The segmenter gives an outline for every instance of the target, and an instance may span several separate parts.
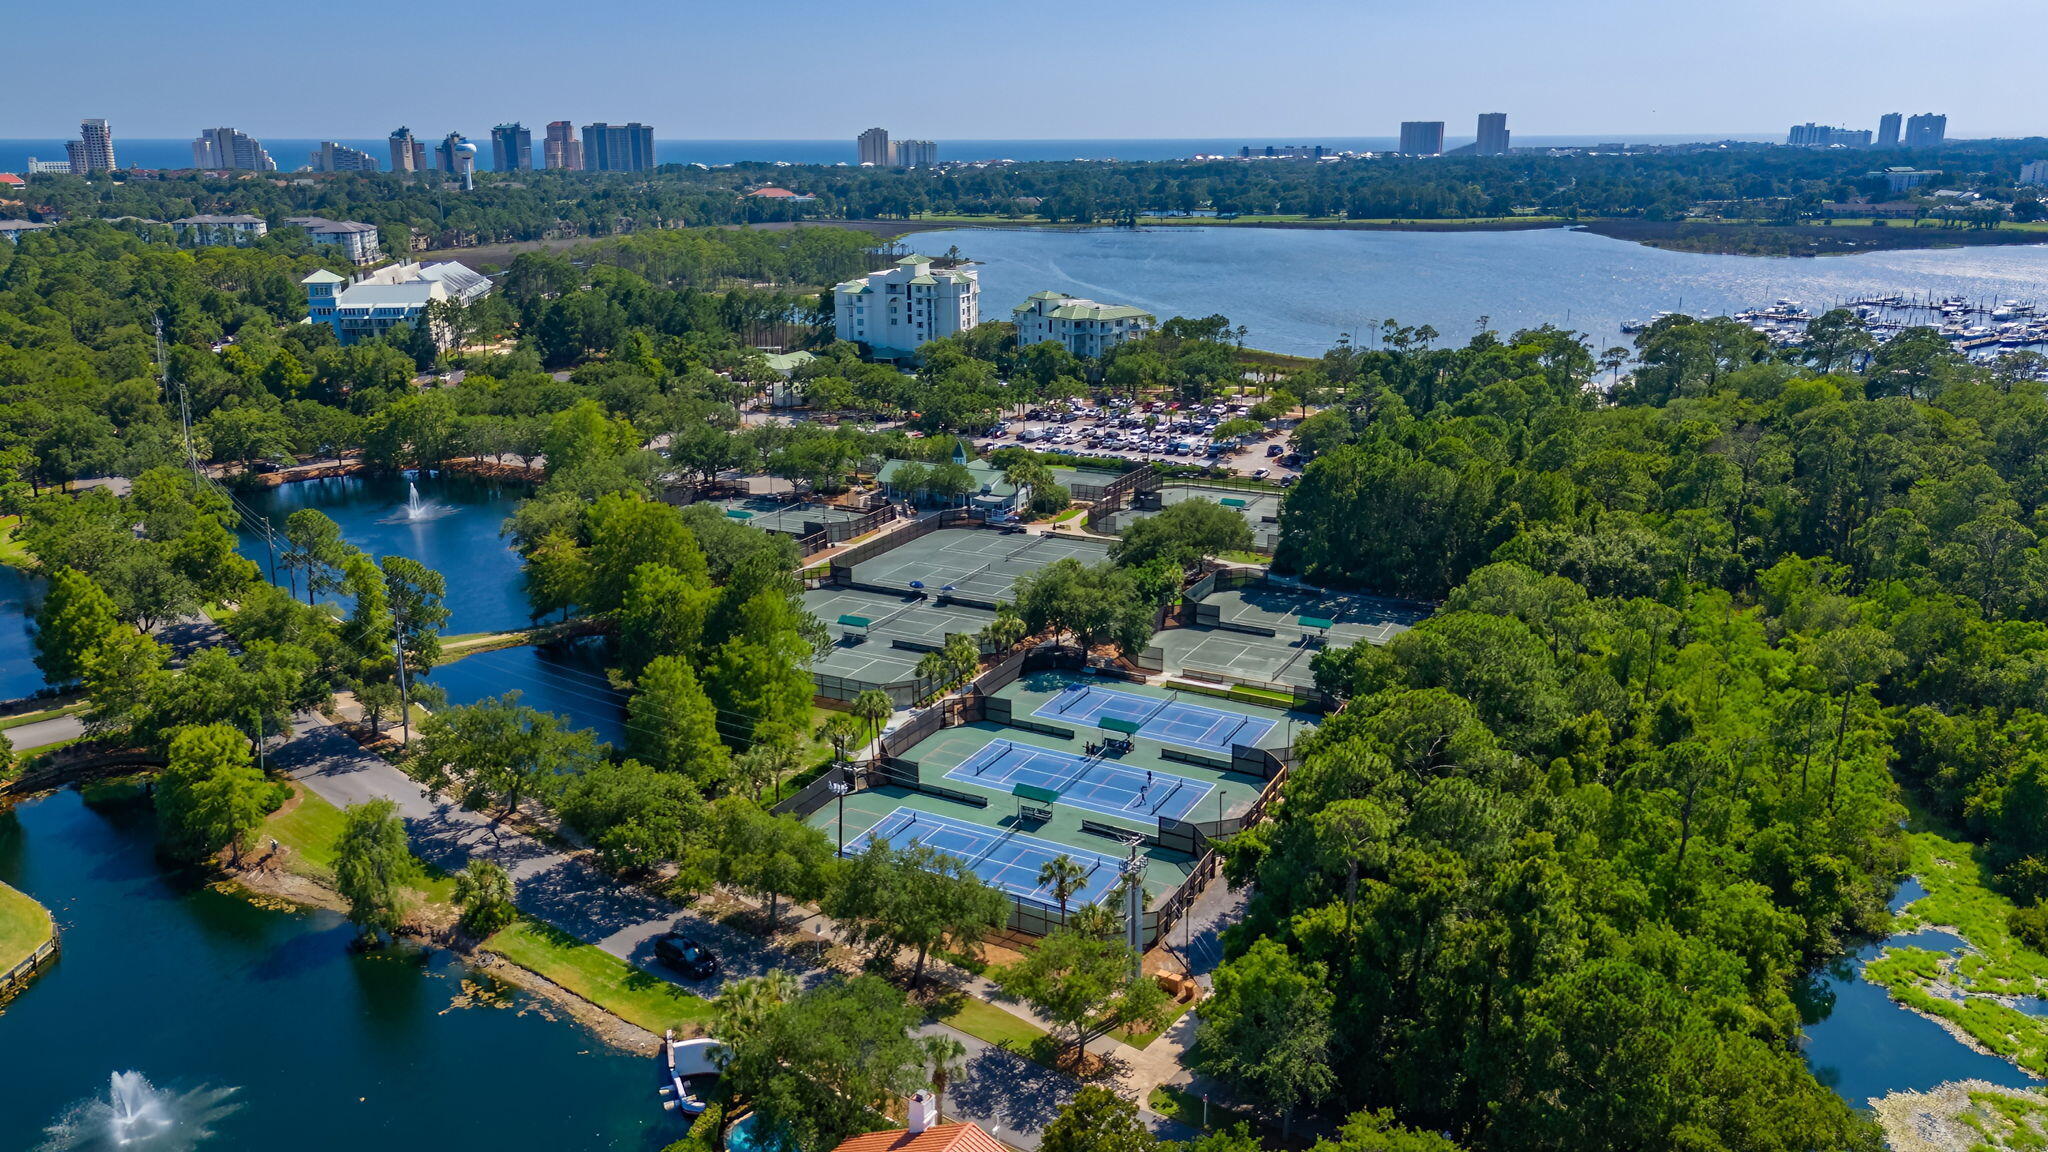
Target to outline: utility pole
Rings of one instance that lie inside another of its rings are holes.
[[[1131,977],[1134,981],[1142,977],[1143,955],[1143,939],[1142,924],[1145,900],[1143,885],[1145,865],[1139,851],[1143,837],[1134,834],[1126,842],[1129,847],[1129,856],[1123,867],[1123,880],[1126,884],[1127,942],[1132,952],[1132,968]]]
[[[409,697],[406,681],[406,673],[402,640],[399,633],[398,619],[394,615],[394,648],[397,664],[397,682],[401,697],[402,740],[405,745],[409,747],[410,734],[409,725]]]
[[[261,518],[264,541],[269,562],[270,580],[274,585],[277,571],[272,525],[267,515]],[[295,574],[292,580],[292,595],[296,597]]]

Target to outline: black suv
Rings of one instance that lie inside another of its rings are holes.
[[[654,947],[657,959],[666,966],[693,980],[706,979],[719,973],[719,961],[707,946],[684,934],[671,932],[657,938]]]

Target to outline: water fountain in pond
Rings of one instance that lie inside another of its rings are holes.
[[[453,506],[426,500],[420,494],[416,482],[408,481],[408,494],[406,503],[397,510],[394,515],[384,518],[384,523],[415,523],[433,520],[447,515],[455,510]]]
[[[139,1071],[113,1072],[108,1094],[80,1102],[50,1128],[38,1152],[95,1152],[124,1148],[137,1152],[188,1152],[213,1135],[211,1125],[234,1111],[237,1106],[226,1102],[235,1089],[200,1088],[181,1093],[155,1088]]]

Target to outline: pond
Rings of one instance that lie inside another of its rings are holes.
[[[442,573],[447,583],[445,603],[451,613],[442,630],[449,634],[509,630],[531,625],[518,557],[499,530],[525,494],[522,488],[451,474],[353,476],[299,481],[237,495],[257,515],[267,517],[281,546],[285,519],[300,508],[316,508],[336,521],[346,541],[376,557],[395,554],[410,557]],[[282,585],[292,578],[281,566],[272,574],[270,551],[260,536],[245,527],[239,538],[239,549]]]
[[[683,1126],[659,1109],[656,1060],[618,1053],[524,996],[470,970],[447,953],[362,955],[347,950],[351,927],[333,913],[271,910],[167,873],[153,855],[153,819],[143,805],[90,806],[67,791],[0,813],[0,878],[50,906],[64,932],[62,958],[0,1013],[0,1149],[35,1149],[53,1124],[83,1102],[107,1096],[115,1073],[140,1073],[120,1084],[131,1104],[189,1126],[199,1114],[221,1110],[205,1148],[348,1152],[369,1148],[491,1148],[509,1152],[602,1149],[650,1152],[681,1136]],[[109,1147],[107,1109],[87,1106],[57,1148]],[[134,1143],[135,1152],[189,1147],[168,1137]]]
[[[1159,317],[1225,315],[1248,329],[1248,345],[1274,351],[1315,357],[1346,331],[1363,343],[1384,319],[1437,328],[1444,342],[1464,343],[1484,315],[1499,332],[1550,323],[1586,332],[1596,352],[1626,340],[1619,325],[1667,310],[1714,316],[1794,297],[1815,308],[1867,293],[1958,293],[1973,299],[2023,298],[2048,302],[2048,245],[1896,251],[1806,260],[1673,252],[1568,229],[1452,233],[1170,226],[1137,230],[952,229],[905,236],[901,243],[925,254],[943,254],[952,246],[981,263],[982,317],[1002,321],[1033,292],[1050,289],[1146,309]]]
[[[35,652],[29,616],[41,594],[42,581],[10,566],[0,565],[0,701],[14,700],[31,695],[45,687],[44,677],[34,663]]]
[[[1939,1025],[1893,1001],[1884,989],[1861,978],[1862,965],[1878,956],[1887,944],[1956,951],[1964,942],[1950,933],[1923,928],[1864,946],[1817,975],[1806,1004],[1805,1053],[1815,1075],[1853,1105],[1865,1108],[1870,1100],[1895,1092],[1924,1092],[1950,1081],[1975,1078],[2010,1087],[2038,1087],[2042,1083],[2005,1059],[1973,1051]],[[1925,894],[1925,888],[1910,878],[1892,899],[1894,913]]]
[[[622,746],[626,736],[626,695],[611,686],[605,674],[606,659],[603,641],[593,639],[570,644],[510,647],[469,655],[434,670],[427,679],[447,692],[450,704],[467,704],[515,690],[520,693],[520,704],[560,715],[569,727],[592,729],[600,740]]]

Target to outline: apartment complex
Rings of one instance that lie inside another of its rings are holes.
[[[1913,116],[1906,120],[1904,143],[1907,147],[1920,148],[1940,146],[1945,141],[1946,115],[1927,113]]]
[[[1901,141],[1902,118],[1901,113],[1894,112],[1881,115],[1876,140],[1876,146],[1883,148],[1897,147]]]
[[[488,278],[454,261],[423,265],[412,263],[399,264],[350,280],[325,269],[317,270],[300,281],[307,291],[309,322],[329,325],[343,346],[387,334],[394,326],[419,322],[430,304],[451,301],[465,305],[488,294],[492,286]],[[446,341],[445,333],[435,332],[437,343]]]
[[[67,142],[69,173],[81,175],[101,171],[112,171],[117,167],[114,143],[109,122],[104,119],[93,118],[81,121],[81,140]]]
[[[936,167],[938,161],[938,150],[936,142],[931,140],[909,139],[892,141],[887,130],[877,127],[865,130],[856,139],[858,163],[864,166],[902,168]]]
[[[907,139],[894,143],[895,166],[901,168],[926,168],[935,167],[938,162],[938,149],[935,141]]]
[[[286,218],[286,223],[304,229],[315,244],[336,246],[342,248],[352,262],[360,265],[373,263],[382,258],[378,229],[373,225],[355,221],[335,221],[316,216],[295,216]]]
[[[493,170],[499,172],[527,171],[533,169],[532,154],[532,133],[518,122],[494,126],[491,131]]]
[[[937,270],[931,257],[910,255],[897,260],[892,266],[840,284],[834,288],[835,331],[838,338],[866,345],[878,357],[895,358],[907,355],[928,341],[964,331],[978,325],[978,274],[968,266]]]
[[[650,171],[656,165],[651,127],[637,122],[616,125],[599,122],[582,126],[582,146],[584,171]]]
[[[324,141],[310,154],[309,161],[313,170],[323,172],[362,171],[373,172],[378,170],[378,163],[374,156],[366,152],[331,141]]]
[[[389,138],[391,172],[402,173],[424,171],[428,167],[426,146],[404,126],[392,132]]]
[[[1787,144],[1791,146],[1812,147],[1869,147],[1872,138],[1870,130],[1859,130],[1808,123],[1793,126],[1788,132]]]
[[[2019,183],[2029,185],[2048,185],[2048,160],[2035,160],[2023,164],[2019,171]]]
[[[1442,154],[1443,150],[1445,123],[1440,121],[1427,122],[1403,122],[1401,126],[1398,151],[1404,155],[1433,156]]]
[[[1043,342],[1056,342],[1077,357],[1094,358],[1123,342],[1150,330],[1156,322],[1155,317],[1135,307],[1105,304],[1048,290],[1034,294],[1012,312],[1020,348]]]
[[[1510,134],[1507,124],[1507,114],[1499,112],[1480,113],[1477,120],[1477,131],[1474,151],[1481,155],[1504,155],[1510,151]]]
[[[261,217],[246,214],[224,215],[202,214],[169,221],[180,241],[196,247],[213,246],[246,246],[268,233],[268,223]]]
[[[552,121],[546,126],[543,151],[543,163],[546,168],[571,171],[580,171],[584,168],[582,146],[576,138],[572,121]]]
[[[192,144],[194,167],[199,169],[266,172],[277,170],[275,162],[259,141],[233,128],[217,127],[204,130]]]

